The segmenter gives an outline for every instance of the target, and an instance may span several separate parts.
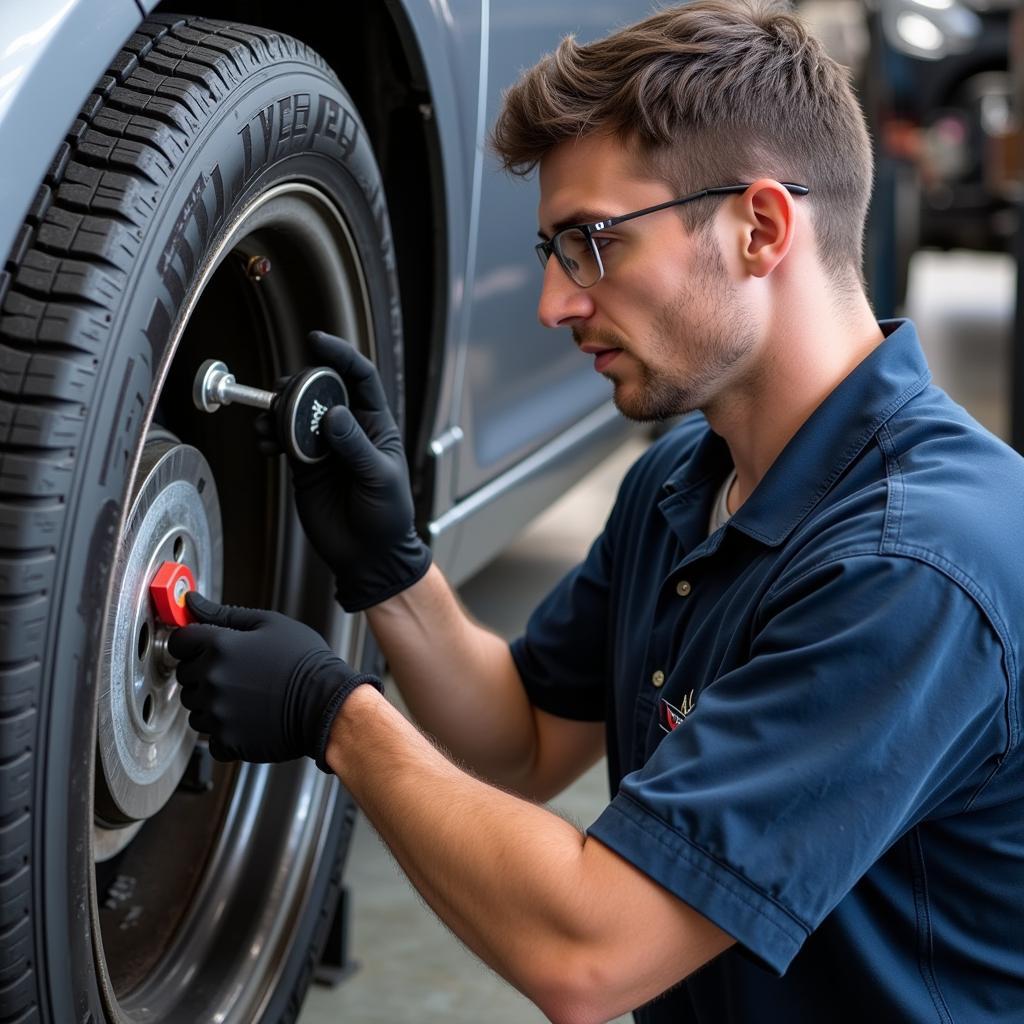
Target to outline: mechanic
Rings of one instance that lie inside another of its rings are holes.
[[[353,400],[324,418],[335,459],[313,467],[292,465],[296,501],[311,541],[336,574],[338,600],[350,613],[364,610],[421,733],[381,695],[379,679],[352,670],[312,630],[277,613],[216,605],[193,593],[187,600],[199,623],[171,635],[183,702],[217,758],[268,762],[308,755],[342,780],[429,905],[469,948],[558,1023],[600,1022],[635,1008],[638,1022],[1024,1021],[1024,776],[1020,751],[1024,462],[933,386],[911,321],[874,319],[859,267],[873,170],[869,138],[848,77],[786,6],[759,0],[695,0],[584,46],[569,37],[509,90],[492,140],[507,169],[523,174],[539,164],[543,324],[566,329],[612,385],[620,412],[642,422],[693,412],[649,449],[628,473],[602,535],[531,616],[524,635],[509,645],[468,617],[415,531],[405,455],[373,365],[338,338],[314,334],[316,353],[346,379]],[[613,800],[585,833],[541,805],[607,753]]]

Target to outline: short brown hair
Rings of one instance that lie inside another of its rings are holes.
[[[601,40],[580,46],[571,35],[508,89],[490,141],[507,171],[524,176],[532,171],[548,150],[564,141],[593,133],[607,133],[632,143],[639,151],[641,172],[666,183],[680,196],[707,187],[767,177],[809,185],[810,195],[796,201],[809,204],[820,264],[844,296],[864,289],[863,258],[864,230],[873,177],[872,149],[863,114],[852,88],[850,71],[829,57],[789,5],[778,0],[697,0],[656,13]],[[710,225],[719,206],[707,201],[681,206],[678,212],[688,233],[702,234]]]

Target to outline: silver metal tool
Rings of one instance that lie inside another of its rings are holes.
[[[269,411],[273,414],[281,447],[298,460],[308,463],[318,462],[330,453],[320,431],[321,420],[328,410],[338,405],[347,405],[347,391],[341,378],[335,370],[325,367],[307,369],[288,379],[278,391],[274,392],[239,384],[223,361],[209,359],[200,366],[193,384],[193,400],[196,408],[211,414],[222,406],[236,403]]]
[[[260,409],[270,409],[277,397],[276,393],[244,385],[239,384],[224,362],[210,358],[202,364],[196,376],[193,389],[193,400],[197,408],[208,413],[214,412],[222,406],[235,402]]]

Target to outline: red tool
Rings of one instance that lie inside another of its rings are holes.
[[[166,625],[174,627],[182,627],[194,621],[185,603],[185,595],[191,590],[195,590],[195,581],[190,569],[182,563],[167,561],[161,565],[150,585],[150,592],[158,619]]]

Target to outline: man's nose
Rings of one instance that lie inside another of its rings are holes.
[[[538,319],[546,328],[569,327],[592,316],[594,309],[594,302],[589,290],[582,288],[571,279],[553,256],[548,261],[545,268],[541,293],[538,304]]]

